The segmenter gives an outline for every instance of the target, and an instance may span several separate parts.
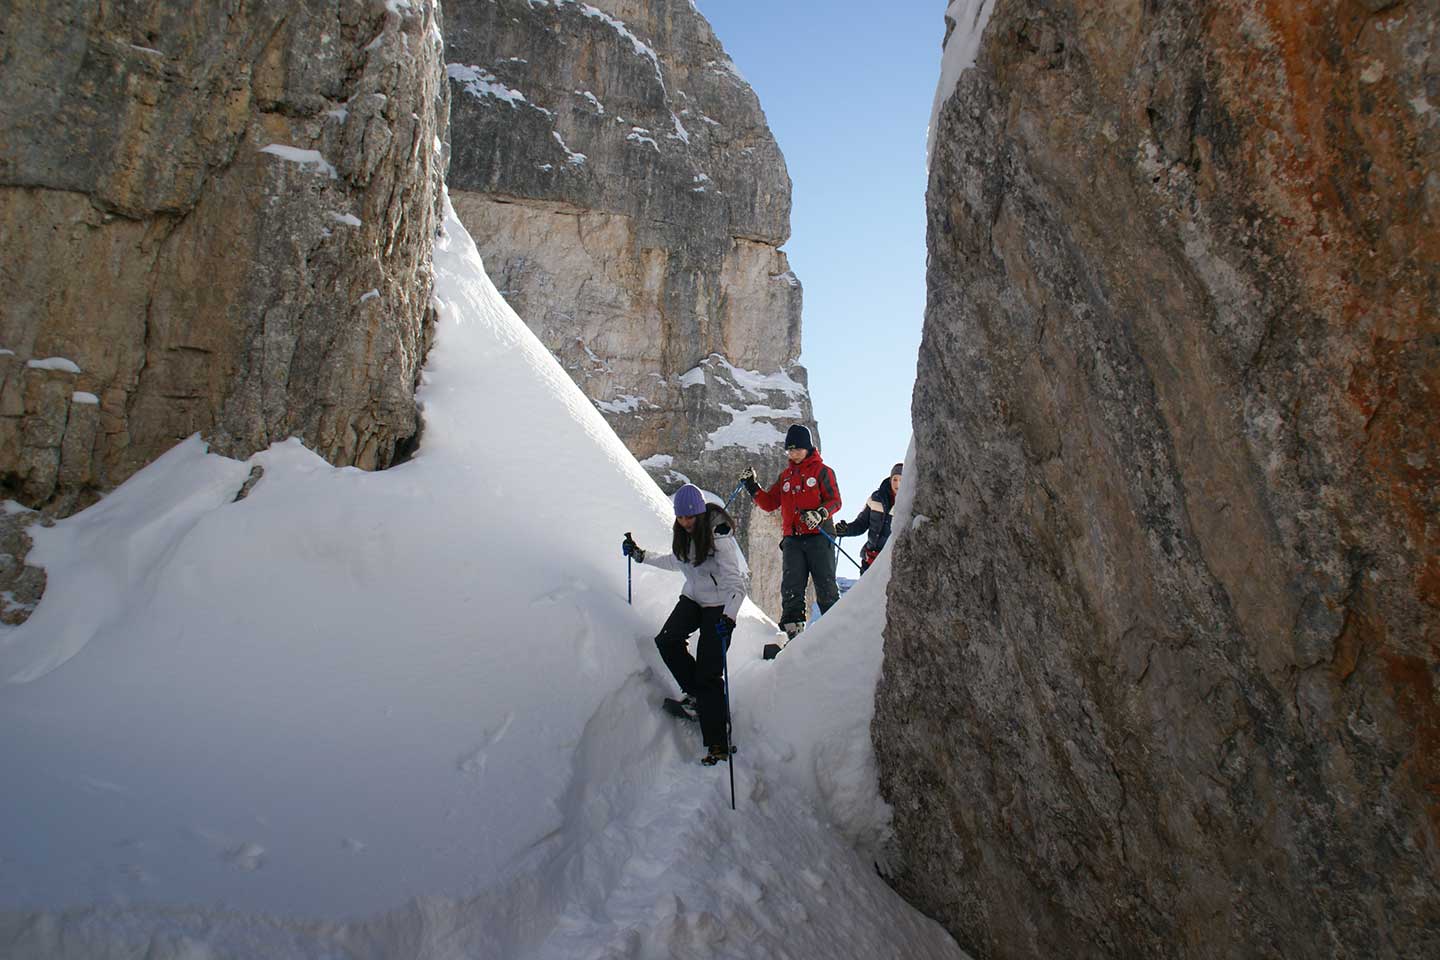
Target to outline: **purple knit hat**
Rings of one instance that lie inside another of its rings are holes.
[[[707,509],[706,502],[699,488],[692,484],[688,483],[680,487],[673,496],[674,509],[676,517],[693,516],[705,513]]]

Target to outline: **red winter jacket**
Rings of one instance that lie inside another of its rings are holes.
[[[832,518],[841,508],[841,499],[833,470],[824,464],[818,452],[813,452],[798,464],[789,464],[769,490],[759,490],[754,493],[754,500],[757,506],[768,512],[781,508],[783,535],[812,535],[817,532],[815,528],[807,527],[799,517],[802,512],[823,507]],[[824,525],[833,531],[832,521],[827,519]]]

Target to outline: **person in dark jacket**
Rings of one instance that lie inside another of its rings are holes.
[[[814,580],[817,604],[822,614],[839,599],[839,590],[836,581],[836,558],[830,542],[820,531],[833,531],[832,516],[842,505],[834,470],[825,465],[814,445],[808,427],[796,423],[788,429],[785,445],[790,462],[768,490],[760,488],[754,468],[747,469],[740,478],[759,508],[768,512],[780,509],[782,518],[782,598],[781,627],[792,639],[806,623],[805,594],[807,580]]]
[[[867,541],[861,552],[861,575],[867,570],[890,537],[892,526],[892,515],[903,471],[903,463],[895,463],[889,477],[880,484],[856,518],[850,522],[840,521],[834,526],[837,538],[867,535]]]

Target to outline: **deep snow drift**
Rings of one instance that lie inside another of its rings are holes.
[[[879,663],[889,551],[828,616],[772,663],[759,659],[775,628],[748,603],[731,654],[739,810],[730,811],[727,770],[701,768],[698,730],[655,709],[673,689],[651,639],[679,593],[679,576],[636,566],[632,608],[618,542],[627,529],[648,549],[668,549],[670,504],[583,395],[495,292],[467,234],[451,214],[436,253],[441,328],[424,376],[424,447],[413,461],[378,474],[331,467],[293,441],[243,463],[208,454],[198,438],[184,442],[94,508],[33,535],[50,587],[28,624],[0,632],[0,957],[389,957],[963,957],[943,930],[905,905],[874,873],[889,816],[878,795],[868,730]],[[255,465],[265,474],[244,500],[233,499]]]

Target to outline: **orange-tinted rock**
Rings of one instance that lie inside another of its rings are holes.
[[[998,2],[978,58],[942,111],[930,174],[929,301],[916,390],[916,513],[932,518],[899,538],[874,733],[902,856],[896,883],[980,957],[1147,956],[1419,957],[1440,954],[1440,597],[1440,229],[1440,13],[1433,5],[1377,2]]]

